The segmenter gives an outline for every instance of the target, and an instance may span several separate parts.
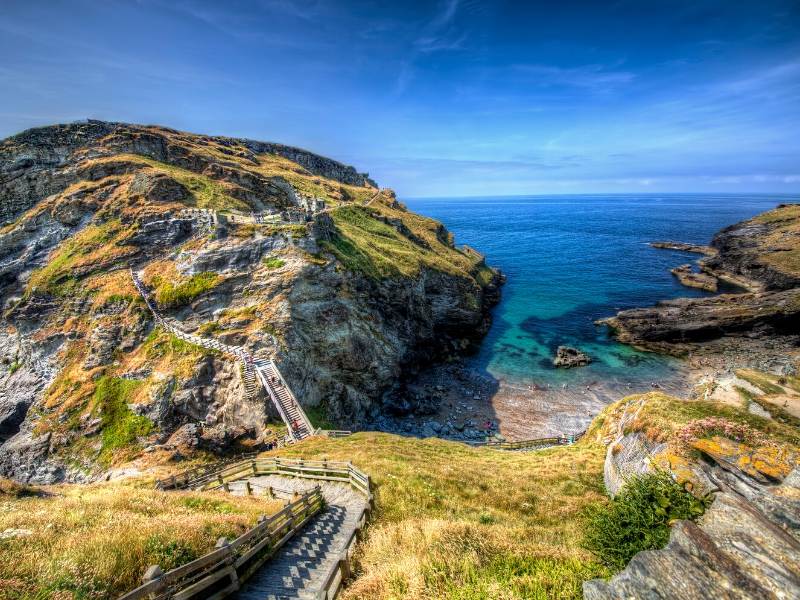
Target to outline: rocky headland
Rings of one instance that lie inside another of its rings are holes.
[[[267,437],[271,406],[265,398],[245,399],[239,366],[213,352],[188,344],[159,329],[130,281],[128,265],[139,271],[165,314],[186,331],[212,337],[276,361],[301,402],[318,421],[352,429],[381,415],[395,396],[406,374],[434,360],[456,357],[476,345],[490,324],[489,308],[498,301],[501,276],[471,249],[455,247],[453,237],[441,224],[409,212],[394,196],[353,168],[306,151],[277,144],[185,133],[158,127],[91,121],[30,130],[0,142],[0,378],[0,474],[26,482],[85,481],[141,453],[178,457],[199,447],[221,451],[238,443],[257,444]]]
[[[600,322],[608,325],[619,340],[643,349],[690,357],[700,364],[724,357],[730,369],[753,366],[782,352],[786,356],[785,367],[790,369],[800,342],[800,204],[787,204],[721,231],[712,239],[711,246],[715,251],[700,261],[701,273],[736,283],[749,291],[738,294],[725,294],[708,298],[666,300],[653,307],[627,310]]]

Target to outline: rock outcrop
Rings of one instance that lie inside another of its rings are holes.
[[[583,352],[577,349],[567,346],[558,346],[553,363],[555,367],[564,368],[572,368],[586,365],[591,362],[591,358]]]
[[[241,439],[254,444],[265,438],[272,405],[264,398],[246,398],[237,365],[207,350],[183,343],[157,328],[128,278],[128,265],[138,270],[165,312],[185,330],[243,346],[278,363],[300,401],[342,427],[355,428],[366,419],[374,420],[408,373],[433,360],[455,356],[473,347],[489,327],[489,309],[498,300],[501,277],[475,252],[456,248],[441,224],[406,211],[390,190],[379,191],[370,179],[353,168],[306,151],[277,144],[195,135],[157,127],[92,121],[30,130],[0,142],[0,325],[6,333],[0,344],[0,474],[38,483],[92,478],[105,468],[140,451],[178,453],[194,448],[222,450]]]
[[[622,572],[609,581],[595,580],[584,583],[583,590],[585,600],[619,600],[629,598],[661,599],[710,597],[749,600],[796,598],[800,589],[800,471],[796,471],[780,485],[760,489],[747,498],[732,491],[718,494],[711,507],[698,523],[680,521],[673,527],[668,545],[662,550],[645,551],[636,555]]]
[[[715,277],[706,273],[699,273],[694,271],[691,264],[684,264],[671,270],[671,273],[676,276],[682,285],[700,289],[711,292],[716,292],[718,289],[718,279]]]
[[[776,209],[723,230],[711,241],[716,253],[701,261],[701,274],[691,273],[691,269],[681,267],[676,274],[685,283],[711,290],[715,277],[732,281],[756,291],[699,299],[679,299],[660,302],[655,307],[627,310],[599,322],[609,326],[620,341],[645,349],[675,354],[683,354],[697,349],[699,344],[725,337],[747,340],[773,338],[778,335],[788,337],[788,345],[796,345],[800,329],[800,205],[782,205]]]
[[[685,401],[655,392],[626,398],[607,408],[589,435],[595,435],[607,445],[604,473],[605,488],[614,497],[630,477],[659,470],[669,472],[677,482],[699,497],[713,495],[713,503],[698,522],[681,521],[673,526],[669,543],[664,549],[639,552],[623,571],[609,581],[595,580],[584,583],[584,599],[593,600],[648,598],[657,599],[718,597],[744,599],[793,598],[800,587],[800,454],[797,447],[783,439],[796,439],[796,430],[789,425],[780,428],[763,422],[762,427],[774,433],[790,434],[786,438],[768,437],[748,425],[750,418],[744,409],[728,409],[726,418],[714,417],[685,421],[687,415],[719,412],[717,405],[704,401]],[[739,436],[739,442],[726,436]]]

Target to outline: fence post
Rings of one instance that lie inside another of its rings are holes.
[[[148,583],[159,578],[164,574],[162,570],[159,565],[150,565],[145,572],[143,578],[143,583]]]
[[[157,580],[165,574],[159,565],[151,565],[145,572],[142,579],[143,584],[147,584],[153,581]],[[155,593],[151,593],[146,597],[150,598],[154,598],[158,595]]]

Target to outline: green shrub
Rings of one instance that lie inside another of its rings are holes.
[[[169,282],[161,282],[156,291],[156,299],[159,304],[164,307],[178,307],[186,305],[202,294],[212,289],[221,281],[217,274],[210,272],[204,272],[192,276],[188,279],[176,285]]]
[[[9,374],[14,374],[22,365],[18,360],[16,360],[10,365],[9,370]]]
[[[615,498],[607,504],[590,508],[587,512],[587,528],[583,546],[597,556],[598,560],[614,571],[621,570],[638,551],[663,548],[669,540],[670,526],[676,519],[694,519],[701,516],[710,502],[709,498],[697,499],[674,482],[668,473],[658,472],[630,479]]]
[[[128,403],[136,389],[140,386],[143,382],[115,377],[104,376],[98,380],[93,397],[93,401],[100,411],[102,430],[102,457],[107,460],[113,450],[131,445],[141,436],[147,435],[151,430],[153,425],[151,421],[145,417],[134,414],[128,407]]]
[[[198,558],[197,552],[187,543],[177,540],[170,540],[158,535],[152,535],[146,540],[144,551],[148,557],[148,561],[152,564],[157,564],[165,571],[169,570]]]
[[[276,269],[281,267],[285,265],[285,261],[277,257],[271,257],[264,258],[263,264],[269,269]]]

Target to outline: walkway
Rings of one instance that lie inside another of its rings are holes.
[[[315,600],[326,582],[326,578],[341,558],[354,534],[364,510],[368,504],[366,498],[346,484],[332,482],[290,478],[274,475],[252,477],[229,484],[232,494],[245,495],[247,482],[255,495],[265,495],[271,487],[275,496],[289,498],[294,491],[305,492],[319,484],[326,502],[325,509],[283,546],[279,552],[255,574],[248,581],[236,596],[240,600]]]
[[[130,272],[132,281],[159,325],[180,339],[205,348],[218,351],[242,363],[243,367],[246,394],[251,397],[255,395],[260,381],[287,427],[289,438],[294,441],[301,440],[314,434],[314,428],[274,362],[267,359],[257,359],[243,347],[225,344],[213,338],[207,338],[187,333],[163,316],[136,272],[131,267]]]

